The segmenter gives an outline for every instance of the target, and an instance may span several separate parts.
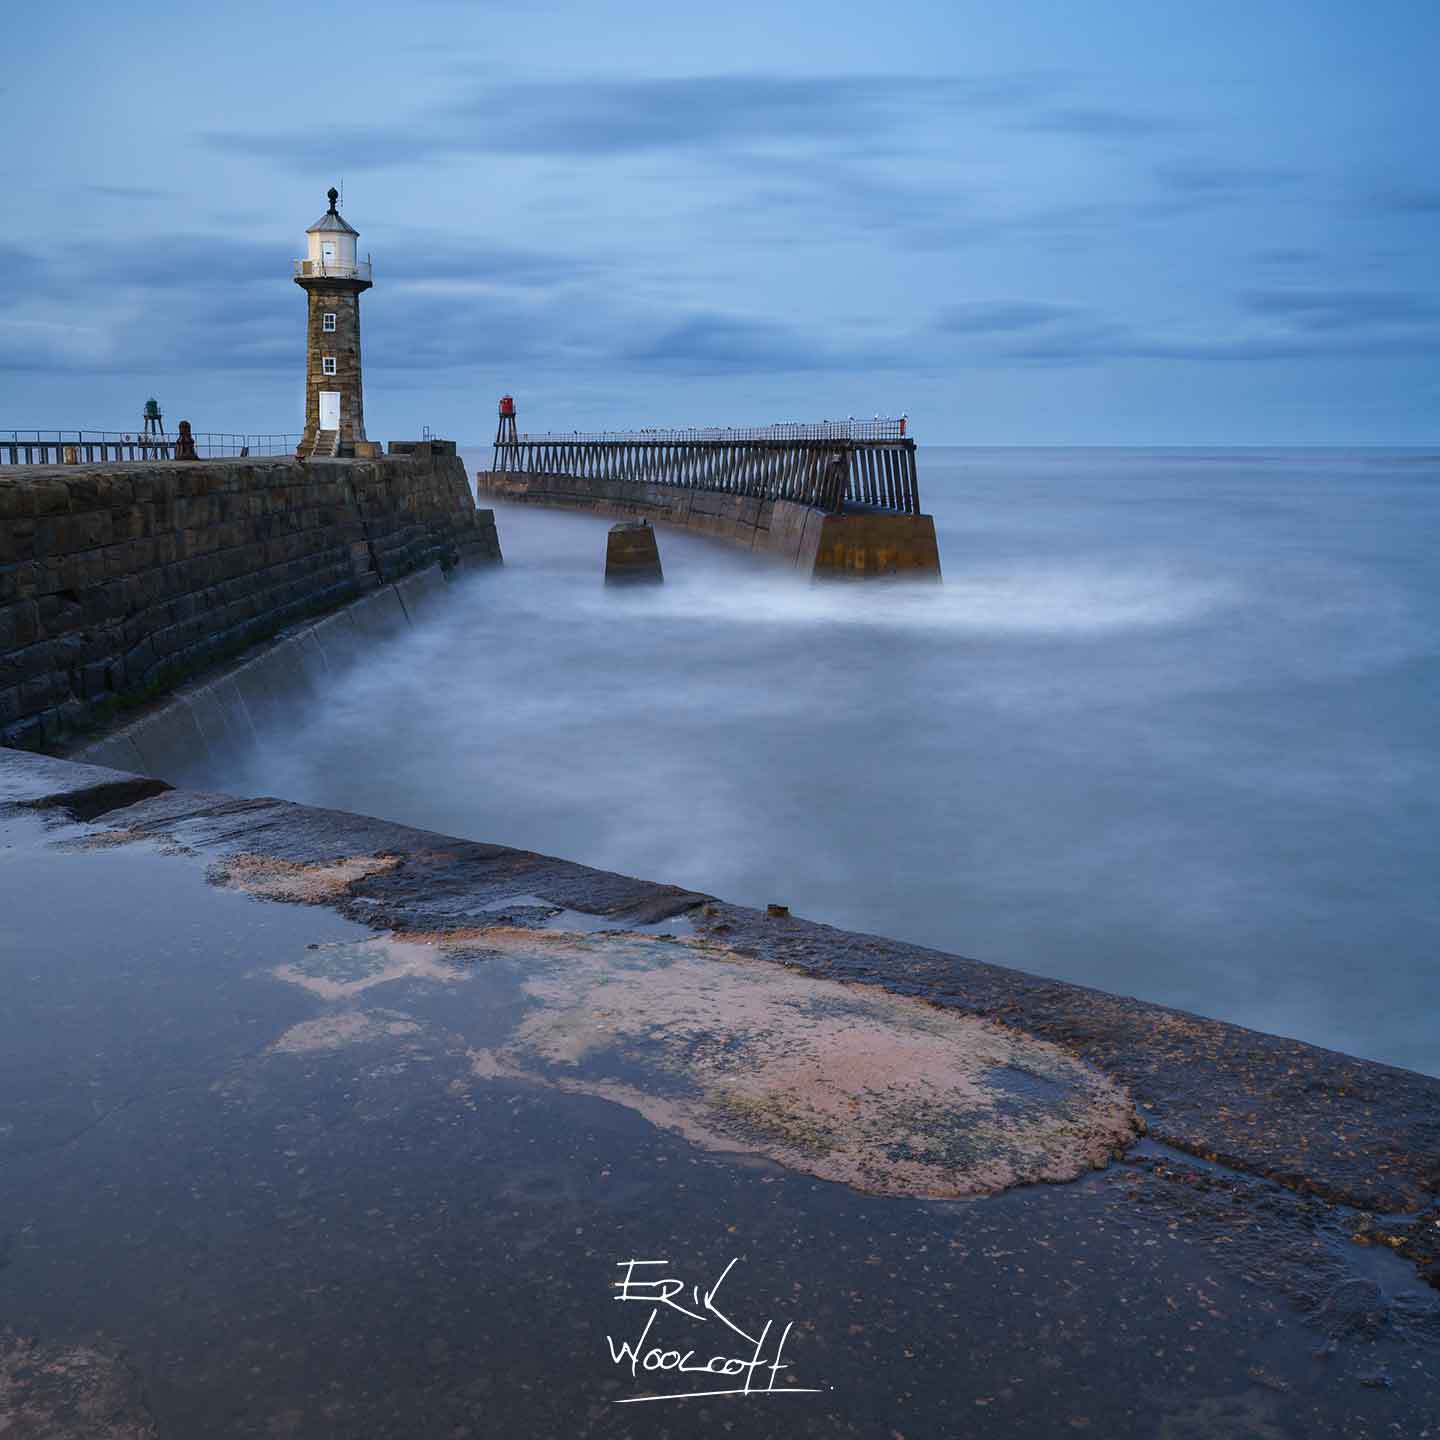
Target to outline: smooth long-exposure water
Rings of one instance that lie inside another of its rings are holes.
[[[338,684],[322,709],[238,763],[189,780],[364,812],[696,888],[744,903],[785,902],[798,914],[1174,1005],[1440,1074],[1440,806],[1438,785],[1440,455],[1409,451],[987,450],[921,449],[921,494],[939,529],[945,585],[809,585],[722,544],[662,530],[664,588],[615,592],[602,586],[606,519],[497,505],[505,568],[467,581],[447,615],[386,648]]]

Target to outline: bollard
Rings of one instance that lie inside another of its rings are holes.
[[[177,438],[175,444],[174,459],[184,461],[192,461],[198,458],[190,424],[187,420],[179,421]]]
[[[654,529],[645,520],[633,522],[623,522],[612,526],[608,534],[605,579],[606,584],[657,583],[664,581]]]
[[[78,464],[78,447],[68,445],[63,448],[63,463],[68,464]]]

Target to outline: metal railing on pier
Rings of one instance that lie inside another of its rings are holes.
[[[0,466],[86,464],[174,459],[176,435],[94,430],[0,430]],[[274,457],[294,453],[301,438],[299,434],[248,434],[221,432],[193,432],[198,458]]]
[[[649,484],[800,503],[835,514],[844,509],[872,509],[907,514],[920,514],[914,440],[904,436],[904,421],[846,422],[737,429],[660,430],[534,435],[499,440],[494,447],[493,469],[497,474],[546,475]]]
[[[718,442],[836,440],[895,440],[905,438],[907,419],[903,417],[864,421],[852,419],[840,421],[778,423],[759,427],[716,427],[669,429],[637,429],[609,432],[549,432],[519,435],[518,442],[535,444],[556,443],[617,443],[628,442],[711,443]]]

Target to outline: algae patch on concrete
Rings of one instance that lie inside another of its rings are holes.
[[[953,1198],[996,1192],[1019,1183],[1071,1180],[1120,1153],[1141,1128],[1128,1094],[1103,1075],[1050,1042],[873,987],[820,980],[736,954],[713,942],[668,940],[632,934],[586,935],[495,926],[427,944],[404,934],[310,952],[308,961],[269,972],[343,1008],[285,1038],[280,1048],[301,1050],[385,1037],[386,1027],[347,1008],[389,981],[465,982],[449,1013],[458,1034],[466,1006],[494,1012],[496,1001],[513,1017],[502,1040],[467,1048],[474,1080],[513,1079],[610,1099],[710,1150],[759,1154],[797,1170],[873,1193]]]
[[[257,897],[303,903],[324,904],[344,897],[352,884],[367,877],[394,869],[400,862],[400,856],[355,856],[317,863],[296,862],[259,854],[244,853],[229,856],[212,868],[212,877],[216,883],[243,890]]]
[[[667,942],[637,937],[536,936],[531,932],[496,932],[488,943],[524,967],[522,987],[534,1004],[505,1043],[473,1057],[477,1073],[503,1073],[609,1097],[708,1148],[757,1151],[791,1168],[876,1193],[957,1197],[998,1191],[1023,1182],[1069,1180],[1117,1154],[1138,1132],[1130,1097],[1105,1077],[1048,1042],[875,988],[818,980],[702,942]]]

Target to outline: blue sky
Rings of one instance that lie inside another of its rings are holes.
[[[363,298],[368,433],[382,440],[431,428],[467,441],[489,438],[498,393],[514,390],[525,428],[722,423],[908,412],[921,441],[985,444],[1431,443],[1440,438],[1440,169],[1439,6],[1431,0],[992,0],[897,0],[888,7],[798,0],[706,6],[561,0],[215,4],[55,0],[10,11],[0,110],[8,143],[0,151],[0,425],[130,427],[149,393],[203,431],[301,428],[304,300],[289,271],[332,180],[375,263],[376,287]]]

